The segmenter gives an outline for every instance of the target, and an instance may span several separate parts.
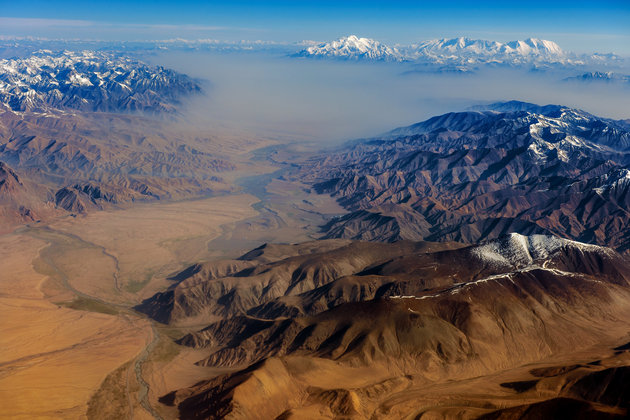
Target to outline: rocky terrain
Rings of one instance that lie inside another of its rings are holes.
[[[582,111],[561,106],[540,106],[518,102],[508,102],[489,106],[479,110],[441,115],[411,126],[398,129],[379,137],[354,142],[338,150],[314,158],[305,165],[300,175],[301,179],[310,179],[318,192],[331,194],[352,213],[330,221],[324,228],[325,237],[386,241],[403,239],[476,243],[512,232],[546,234],[612,247],[624,253],[630,248],[630,237],[627,232],[630,177],[630,130],[626,121],[615,121],[594,116]]]
[[[41,50],[26,58],[5,59],[0,61],[0,102],[7,104],[13,111],[31,111],[44,112],[49,109],[74,109],[84,111],[129,112],[141,111],[147,113],[174,112],[181,99],[191,94],[200,92],[201,88],[197,83],[186,76],[161,67],[152,67],[131,58],[118,54],[90,51],[73,52],[69,51],[54,53],[48,50]]]
[[[31,201],[46,202],[58,209],[74,213],[80,213],[138,201],[198,197],[231,189],[220,176],[224,172],[232,170],[236,167],[223,153],[220,147],[210,137],[202,138],[159,121],[137,116],[103,113],[83,113],[69,114],[63,111],[51,111],[46,115],[31,113],[19,114],[0,105],[0,160],[37,187],[30,188]],[[24,205],[27,209],[35,210],[32,206]]]
[[[60,213],[60,211],[55,207],[54,200],[49,190],[17,174],[14,170],[4,163],[0,162],[0,232],[13,226],[18,224],[31,222]]]
[[[209,322],[208,326],[181,337],[179,344],[209,351],[198,365],[232,367],[235,371],[162,396],[161,403],[177,406],[184,418],[302,418],[346,416],[351,418],[394,417],[456,409],[464,418],[480,416],[516,418],[524,411],[556,410],[560,407],[601,415],[622,416],[626,411],[628,398],[621,384],[627,367],[608,369],[604,362],[530,370],[528,382],[500,383],[493,375],[550,360],[559,355],[568,360],[573,354],[610,340],[619,340],[618,331],[628,331],[630,264],[614,250],[548,236],[511,234],[479,245],[465,247],[451,243],[401,242],[385,244],[328,240],[290,246],[266,245],[235,260],[193,266],[176,277],[172,288],[145,301],[138,309],[160,321],[181,326]],[[450,384],[484,377],[495,388],[485,397],[485,406],[456,394],[436,408],[428,396],[432,389],[447,392]],[[606,351],[627,364],[623,347]],[[528,398],[513,397],[530,391]],[[529,408],[519,406],[529,400]]]
[[[0,60],[0,161],[29,183],[19,185],[20,195],[4,193],[2,199],[3,210],[0,222],[6,228],[21,222],[43,220],[62,214],[79,214],[94,210],[141,201],[200,197],[232,190],[220,174],[236,169],[227,151],[232,140],[219,141],[212,135],[191,130],[176,119],[161,117],[175,113],[186,97],[200,92],[199,84],[186,76],[161,67],[151,67],[121,54],[88,51],[55,53],[43,50],[23,59]],[[241,145],[247,147],[248,140],[242,140]]]
[[[507,102],[444,115],[370,139],[360,140],[303,160],[283,177],[283,183],[298,179],[335,198],[351,213],[329,219],[321,240],[292,245],[266,244],[235,259],[194,264],[170,278],[172,286],[143,301],[135,309],[181,333],[175,343],[195,353],[195,366],[223,373],[167,391],[158,401],[183,418],[544,418],[568,415],[577,418],[626,418],[629,405],[624,383],[630,363],[630,289],[629,238],[627,233],[630,135],[627,122],[601,118],[569,107]]]

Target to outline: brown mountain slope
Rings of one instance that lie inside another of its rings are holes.
[[[257,307],[280,297],[297,295],[326,284],[338,278],[361,271],[372,265],[383,262],[397,255],[412,253],[427,249],[445,249],[453,244],[440,244],[401,242],[392,245],[363,243],[352,243],[346,240],[330,240],[309,242],[295,246],[279,245],[267,245],[244,255],[234,266],[242,268],[217,279],[212,272],[214,264],[209,264],[206,270],[193,274],[191,269],[186,270],[193,275],[174,285],[170,290],[158,294],[144,302],[137,309],[162,322],[181,324],[189,323],[193,319],[197,322],[205,318],[227,317],[245,314]]]
[[[198,83],[184,75],[159,67],[151,67],[122,54],[111,54],[92,51],[55,53],[42,49],[29,58],[0,60],[3,83],[0,92],[0,161],[7,163],[22,176],[52,192],[53,197],[39,197],[64,212],[79,213],[144,200],[175,200],[195,198],[233,191],[233,186],[222,177],[223,173],[235,170],[239,155],[260,141],[227,135],[218,140],[217,135],[197,130],[178,113],[178,108],[188,96],[202,93]],[[0,223],[11,224],[22,219],[0,213]]]
[[[178,406],[181,416],[188,418],[396,418],[415,416],[472,418],[483,414],[511,416],[500,409],[529,405],[533,413],[551,413],[564,404],[602,414],[623,415],[627,396],[619,385],[624,373],[609,373],[608,366],[630,364],[626,350],[613,350],[630,330],[630,265],[613,250],[544,236],[523,236],[515,234],[477,246],[447,249],[424,243],[347,243],[338,249],[254,265],[229,278],[186,279],[191,290],[179,289],[177,305],[200,298],[206,310],[223,319],[181,338],[180,344],[208,350],[208,356],[197,363],[206,366],[233,366],[239,370],[163,396],[162,403]],[[547,365],[573,359],[580,361],[579,377],[569,369],[549,370]],[[154,316],[161,311],[175,313],[176,305],[153,305]],[[381,256],[340,266],[342,259],[355,260],[359,254]],[[598,381],[611,383],[606,398]],[[544,379],[532,378],[532,366],[543,366],[537,371]],[[588,365],[596,355],[601,362]],[[313,270],[316,260],[321,270]],[[275,290],[276,297],[264,291]]]
[[[324,225],[324,237],[363,240],[394,241],[402,239],[475,243],[513,232],[524,234],[549,234],[614,248],[622,252],[630,249],[630,233],[627,228],[630,221],[630,131],[625,123],[594,116],[579,110],[553,105],[542,107],[531,104],[513,103],[497,104],[485,110],[444,114],[411,126],[398,129],[376,138],[353,142],[305,162],[298,172],[299,179],[311,181],[318,192],[331,194],[352,213]]]
[[[52,207],[58,207],[58,214],[81,213],[144,201],[189,199],[233,191],[234,187],[222,177],[237,168],[238,155],[231,150],[238,147],[252,148],[253,141],[227,138],[221,142],[215,137],[193,131],[174,122],[134,115],[51,111],[45,114],[13,112],[0,104],[0,159],[18,173],[21,179],[29,179],[33,187],[40,192],[39,200],[52,203]],[[6,215],[5,224],[14,224],[18,219]],[[21,204],[17,200],[13,205],[18,208]],[[227,154],[234,155],[235,159],[228,158]]]
[[[51,111],[46,114],[25,113],[21,114],[5,109],[0,114],[0,156],[16,168],[20,168],[31,176],[41,176],[44,180],[55,181],[62,185],[70,180],[91,180],[133,190],[148,196],[175,197],[179,194],[203,190],[205,181],[209,188],[214,183],[220,182],[217,174],[223,171],[233,169],[233,165],[218,156],[220,147],[211,144],[210,138],[205,140],[205,150],[201,150],[204,139],[187,138],[187,134],[179,135],[163,121],[138,116],[110,114]]]
[[[55,207],[54,199],[50,190],[37,184],[17,173],[3,162],[0,162],[0,232],[11,229],[10,227],[21,223],[32,222],[61,213]]]

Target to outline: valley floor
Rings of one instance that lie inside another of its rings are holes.
[[[257,214],[250,206],[257,201],[253,196],[241,195],[214,198],[191,202],[145,205],[126,210],[93,213],[84,218],[69,218],[47,227],[28,227],[0,237],[0,280],[2,292],[0,296],[0,339],[3,350],[0,362],[0,398],[3,402],[2,418],[76,418],[85,417],[90,399],[99,388],[106,385],[116,389],[102,389],[98,392],[124,393],[128,403],[122,410],[134,411],[136,417],[142,411],[135,391],[139,386],[131,363],[152,340],[151,323],[127,308],[138,302],[137,292],[162,287],[153,280],[165,277],[162,273],[176,270],[187,262],[208,256],[209,250],[203,245],[221,235],[221,225],[245,219]],[[119,383],[110,385],[102,381],[120,366],[124,367]]]
[[[0,384],[1,418],[157,418],[171,416],[167,407],[156,408],[158,397],[173,389],[192,385],[199,380],[220,372],[192,364],[203,356],[173,343],[172,337],[183,333],[158,325],[131,309],[145,298],[171,285],[167,277],[193,263],[224,257],[233,257],[266,241],[291,242],[310,239],[324,218],[311,208],[326,208],[332,213],[342,213],[342,209],[329,197],[312,194],[299,187],[274,181],[275,194],[258,197],[246,193],[170,203],[142,203],[126,209],[93,212],[83,216],[58,219],[47,225],[35,224],[25,226],[0,237],[0,319],[4,320],[0,325]]]

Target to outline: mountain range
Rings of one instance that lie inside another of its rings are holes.
[[[90,51],[74,52],[41,50],[28,57],[0,60],[0,160],[5,187],[0,193],[0,230],[18,223],[39,220],[68,212],[78,214],[135,201],[197,197],[231,189],[218,174],[236,168],[223,152],[222,144],[178,125],[176,120],[161,117],[175,113],[185,98],[202,92],[199,84],[186,76],[164,68],[149,66],[125,55]]]
[[[625,227],[629,223],[630,153],[630,128],[626,122],[597,117],[580,110],[555,105],[541,106],[516,101],[494,104],[470,111],[444,114],[414,125],[397,129],[376,138],[358,141],[314,158],[304,165],[298,177],[312,183],[317,191],[333,195],[350,213],[330,221],[324,228],[325,237],[367,240],[392,241],[403,239],[475,243],[511,232],[548,234],[611,247],[623,252],[630,250],[630,235]]]
[[[564,51],[553,41],[531,38],[503,43],[495,41],[472,39],[462,37],[447,39],[436,39],[406,46],[388,46],[372,39],[352,35],[333,41],[310,46],[298,52],[295,56],[317,58],[331,58],[351,60],[400,61],[428,64],[464,66],[484,65],[507,65],[511,66],[532,65],[562,65],[577,66],[587,64],[609,64],[619,60],[618,56],[597,54],[579,56]]]
[[[564,81],[571,82],[599,82],[626,83],[630,83],[630,75],[626,75],[613,72],[588,72],[579,75],[565,78]]]
[[[296,244],[265,244],[235,259],[196,263],[171,277],[172,285],[134,308],[158,322],[183,332],[176,342],[199,355],[195,365],[226,372],[168,392],[158,399],[163,405],[175,407],[181,418],[555,418],[566,414],[574,418],[625,418],[630,404],[625,381],[630,372],[627,334],[630,296],[630,266],[627,262],[630,184],[630,127],[627,122],[602,118],[571,107],[511,101],[475,107],[467,111],[445,114],[368,139],[357,140],[296,162],[282,179],[310,184],[318,192],[334,196],[350,213],[332,218],[322,229],[322,240]]]
[[[189,77],[161,67],[152,67],[131,58],[118,54],[90,51],[71,52],[67,51],[54,53],[48,50],[41,50],[28,57],[0,60],[0,101],[14,111],[31,111],[44,112],[49,109],[72,109],[84,111],[127,112],[141,111],[147,113],[174,112],[176,106],[183,97],[201,91],[200,86]]]
[[[629,312],[630,267],[625,259],[612,250],[548,236],[512,234],[477,245],[399,241],[391,244],[328,240],[292,245],[264,245],[236,259],[192,266],[175,277],[173,287],[147,300],[136,309],[172,326],[208,324],[178,339],[178,344],[206,352],[198,366],[229,368],[233,371],[163,395],[159,402],[177,407],[181,418],[401,418],[421,413],[442,419],[455,410],[463,418],[509,415],[501,410],[541,410],[536,404],[550,405],[553,409],[622,418],[629,396],[622,383],[627,374],[624,356],[608,361],[585,360],[580,365],[543,365],[537,371],[531,367],[557,353],[567,357],[611,337],[604,325],[613,326]],[[529,366],[519,377],[527,380],[504,383],[500,372]],[[605,370],[618,361],[619,371]]]
[[[535,419],[539,418],[624,419],[630,412],[630,121],[600,117],[573,107],[512,101],[480,105],[323,150],[303,144],[260,147],[266,141],[209,134],[174,118],[187,97],[201,92],[200,84],[187,76],[116,53],[39,51],[28,57],[0,60],[0,229],[9,272],[4,308],[24,307],[20,314],[42,313],[65,324],[94,316],[83,341],[64,342],[77,331],[46,322],[35,335],[14,315],[6,325],[15,338],[5,377],[41,366],[54,384],[68,368],[93,369],[125,345],[129,354],[99,374],[72,412],[92,418],[150,417],[197,419],[319,419],[442,418]],[[305,49],[299,56],[465,65],[577,64],[576,58],[549,41],[533,39],[503,43],[465,39],[435,40],[408,47],[393,47],[353,36]],[[129,218],[112,211],[95,218],[69,217],[150,200],[181,200],[167,207],[168,218],[152,215],[148,205]],[[106,325],[110,318],[125,324],[139,347],[119,342],[119,330],[93,332],[92,325]],[[16,380],[9,385],[29,403],[42,396]],[[617,80],[613,72],[580,75],[579,80]],[[212,207],[197,207],[187,199],[214,195]],[[260,243],[295,237],[310,239],[302,243]],[[56,359],[68,349],[81,349],[73,359]],[[17,347],[38,349],[18,358]],[[46,411],[45,415],[63,416],[70,411]],[[237,209],[243,219],[223,217]],[[238,191],[241,205],[227,195]],[[65,215],[65,223],[45,223]]]

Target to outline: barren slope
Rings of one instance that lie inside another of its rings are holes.
[[[438,241],[446,240],[473,243],[513,232],[525,234],[548,234],[611,247],[625,252],[630,246],[628,233],[630,194],[630,133],[624,123],[594,116],[582,111],[554,105],[544,106],[515,102],[492,105],[488,110],[445,114],[373,139],[351,143],[337,151],[314,158],[300,172],[301,179],[310,179],[318,191],[333,194],[351,213],[324,226],[326,237],[387,241],[403,239]]]
[[[584,408],[620,415],[626,412],[623,403],[598,400],[589,375],[604,368],[597,365],[584,365],[582,387],[563,383],[549,392],[533,394],[526,399],[506,398],[513,388],[500,386],[495,377],[531,364],[544,364],[556,360],[568,360],[591,348],[591,354],[607,354],[630,329],[630,265],[613,250],[541,235],[525,236],[514,234],[483,244],[465,248],[406,242],[390,244],[340,242],[337,249],[317,251],[311,243],[294,247],[297,254],[304,245],[313,252],[307,256],[293,256],[273,262],[255,260],[264,256],[265,248],[256,250],[230,266],[206,266],[164,294],[158,294],[139,307],[162,321],[184,324],[186,319],[211,319],[210,315],[223,318],[196,332],[185,335],[178,343],[198,349],[208,348],[208,356],[197,363],[203,366],[247,368],[163,396],[162,403],[178,406],[182,416],[189,418],[268,418],[283,415],[310,418],[314,416],[397,417],[418,413],[432,405],[416,396],[441,391],[459,404],[462,417],[471,417],[531,401],[536,403],[558,396],[576,399],[579,387]],[[476,377],[485,378],[493,390],[475,403],[462,401],[454,391]],[[622,392],[616,384],[609,392]]]

